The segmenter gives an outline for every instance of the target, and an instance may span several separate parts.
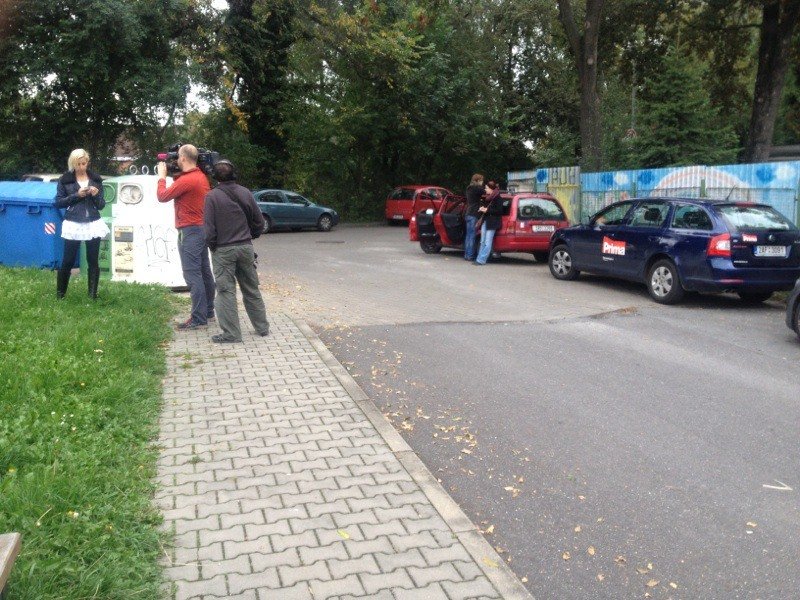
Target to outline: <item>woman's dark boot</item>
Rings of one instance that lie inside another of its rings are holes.
[[[99,273],[99,268],[94,269],[90,267],[88,274],[88,291],[89,297],[93,300],[97,300],[97,295],[100,272]]]
[[[66,293],[70,277],[70,271],[63,272],[60,269],[57,273],[57,299],[63,299]]]

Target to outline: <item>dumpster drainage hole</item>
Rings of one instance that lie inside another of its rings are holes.
[[[343,240],[331,240],[329,241],[316,241],[317,244],[342,244],[346,242]]]

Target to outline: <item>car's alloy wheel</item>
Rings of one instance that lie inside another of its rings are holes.
[[[263,234],[268,234],[272,227],[271,218],[265,215],[264,215],[264,219],[265,223],[264,225]]]
[[[563,280],[573,280],[577,278],[579,274],[578,270],[574,268],[570,251],[566,245],[560,245],[553,249],[549,257],[549,266],[551,273],[556,279]]]
[[[325,231],[326,232],[331,230],[332,226],[332,219],[330,215],[324,214],[318,218],[317,228],[321,231]]]
[[[660,260],[651,267],[647,281],[648,290],[651,296],[656,302],[664,304],[672,304],[681,300],[685,292],[680,282],[677,269],[672,261],[666,260]]]

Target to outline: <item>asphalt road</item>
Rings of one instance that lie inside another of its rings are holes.
[[[528,257],[510,257],[478,270],[452,252],[428,257],[406,239],[404,229],[382,228],[339,228],[330,233],[272,234],[258,241],[269,308],[305,318],[396,427],[537,598],[800,598],[800,452],[796,435],[800,429],[800,344],[784,324],[779,303],[745,308],[734,296],[695,296],[675,308],[652,304],[643,287],[592,277],[561,283]]]

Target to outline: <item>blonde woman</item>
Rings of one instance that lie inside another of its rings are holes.
[[[86,254],[88,266],[88,293],[90,298],[96,299],[100,272],[99,265],[99,249],[101,239],[110,233],[99,212],[105,205],[101,176],[88,169],[90,157],[84,149],[74,149],[68,159],[68,170],[59,178],[55,203],[55,207],[66,209],[61,233],[64,243],[63,257],[57,276],[57,298],[62,299],[66,294],[71,272],[82,241],[86,243]]]

